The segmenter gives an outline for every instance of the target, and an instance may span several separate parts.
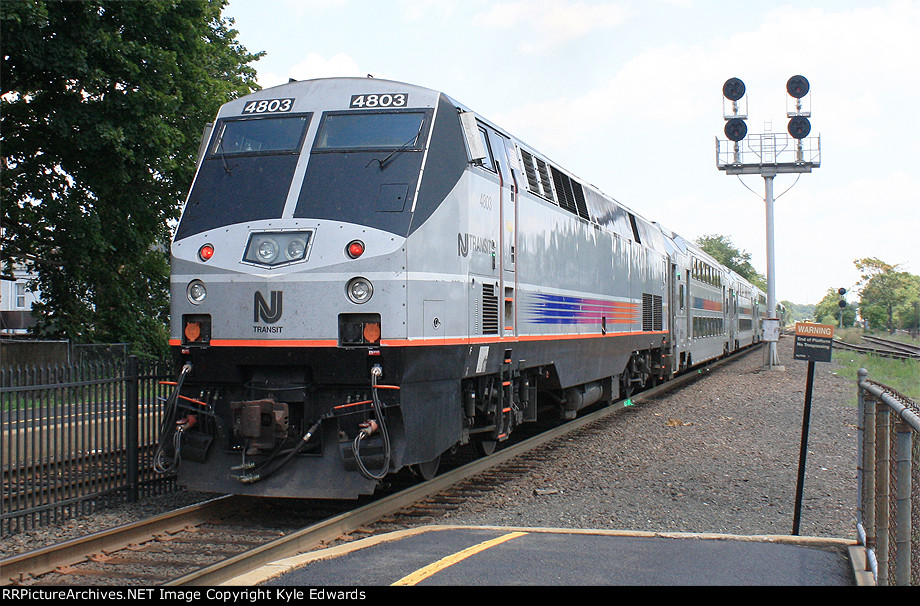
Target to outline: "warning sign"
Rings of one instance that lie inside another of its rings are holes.
[[[800,360],[830,362],[832,353],[834,326],[808,323],[796,323],[795,330],[794,360]]]

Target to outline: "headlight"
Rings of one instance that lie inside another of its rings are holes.
[[[292,261],[300,259],[304,257],[306,246],[305,240],[299,239],[292,239],[288,244],[286,249],[287,259]]]
[[[278,254],[278,245],[273,239],[263,239],[259,244],[257,250],[257,258],[264,263],[270,263],[275,260]]]
[[[188,299],[192,304],[197,305],[201,303],[207,296],[207,291],[204,283],[200,280],[197,279],[190,282],[187,287],[187,295]]]
[[[252,233],[247,244],[243,259],[243,262],[272,267],[304,260],[306,257],[312,232],[274,232]]]
[[[351,280],[347,283],[346,290],[346,294],[351,301],[358,304],[366,303],[373,296],[373,285],[365,278],[358,277]]]

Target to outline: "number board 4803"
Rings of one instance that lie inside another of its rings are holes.
[[[241,113],[246,114],[281,113],[288,112],[292,109],[294,100],[292,97],[285,99],[267,99],[252,101],[246,104]]]
[[[408,103],[408,93],[384,93],[382,94],[370,94],[352,95],[349,108],[377,108],[406,107]]]

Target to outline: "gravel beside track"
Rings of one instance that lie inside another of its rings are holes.
[[[686,386],[620,412],[543,448],[553,449],[546,463],[435,521],[441,524],[584,528],[648,531],[747,534],[792,534],[807,363],[792,360],[792,337],[783,337],[778,344],[779,357],[786,370],[766,370],[760,348]],[[800,535],[855,539],[857,421],[855,382],[836,375],[836,363],[816,363]],[[180,493],[73,519],[63,524],[24,532],[0,540],[0,550],[6,557],[125,523],[213,496],[190,493]]]
[[[766,369],[762,350],[757,349],[685,387],[633,407],[582,430],[578,440],[555,452],[545,466],[493,492],[487,502],[472,504],[438,523],[590,528],[670,532],[725,533],[743,535],[792,534],[808,362],[793,360],[793,337],[783,337],[777,348],[784,370]],[[800,530],[800,535],[854,539],[857,491],[857,415],[855,382],[836,375],[836,363],[816,363]]]

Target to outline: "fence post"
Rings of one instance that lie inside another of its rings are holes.
[[[890,413],[888,407],[881,401],[873,398],[876,411],[876,527],[878,574],[878,586],[889,586],[890,540]]]
[[[896,424],[897,435],[896,470],[897,483],[896,492],[896,518],[895,545],[896,561],[895,580],[896,584],[906,586],[911,584],[911,496],[912,432],[910,426],[900,419]]]
[[[139,409],[139,373],[137,356],[132,355],[127,357],[126,377],[125,428],[126,450],[127,492],[127,499],[129,503],[137,502],[139,494],[139,447],[138,443]]]
[[[875,501],[875,464],[874,460],[875,448],[875,404],[871,396],[861,384],[868,378],[868,372],[864,369],[858,369],[858,394],[860,430],[862,434],[860,442],[860,454],[861,476],[859,496],[859,512],[862,529],[865,534],[864,544],[867,554],[866,562],[867,570],[871,570],[876,546]]]

